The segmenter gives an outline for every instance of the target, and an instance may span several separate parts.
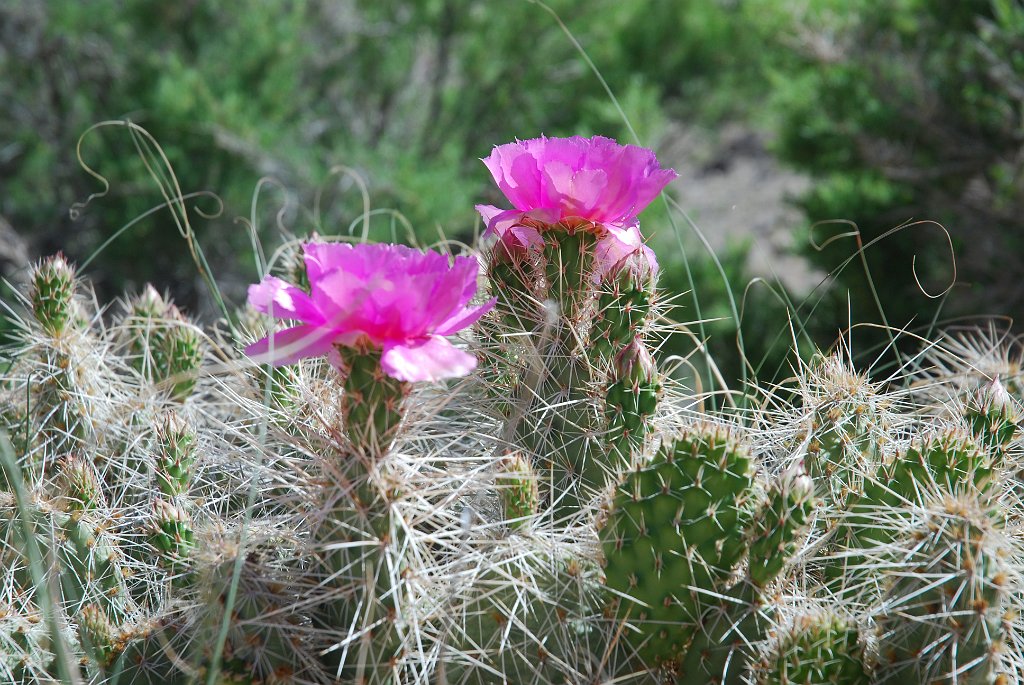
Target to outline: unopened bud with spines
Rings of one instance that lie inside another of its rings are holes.
[[[162,370],[160,381],[165,379],[171,382],[170,396],[175,400],[181,402],[190,396],[195,386],[197,372],[201,365],[203,353],[201,336],[197,330],[180,312],[175,306],[171,305],[168,309],[167,317],[169,324],[164,332],[162,347],[155,356]]]
[[[95,604],[88,604],[82,608],[79,617],[79,632],[85,647],[90,651],[93,658],[101,667],[109,666],[118,653],[118,640],[115,629],[101,607]]]
[[[41,261],[35,268],[31,276],[31,304],[34,315],[47,333],[54,336],[59,336],[65,331],[74,318],[75,270],[66,260],[62,254],[58,253]]]
[[[513,452],[500,460],[495,481],[503,506],[505,522],[512,528],[519,529],[528,525],[531,518],[539,512],[540,500],[537,476],[527,458],[518,452]]]
[[[184,568],[194,543],[194,533],[188,515],[180,508],[160,498],[154,501],[153,519],[150,524],[150,542],[161,555],[164,566],[173,572],[178,572]]]
[[[130,303],[127,323],[129,327],[129,349],[133,367],[149,380],[157,384],[170,383],[169,394],[176,401],[184,401],[191,393],[194,387],[196,374],[202,362],[202,339],[198,331],[181,313],[176,306],[170,304],[151,286],[147,286],[143,293]]]
[[[104,498],[101,485],[91,464],[79,456],[71,456],[64,462],[61,473],[64,495],[69,511],[92,511],[103,505]]]
[[[1021,417],[1020,408],[997,377],[990,383],[975,394],[964,408],[964,416],[973,433],[980,443],[991,450],[1001,464],[1006,450],[1019,432]]]
[[[169,413],[157,431],[156,478],[158,486],[164,495],[171,498],[187,493],[192,478],[196,455],[196,435],[193,429],[175,413]]]

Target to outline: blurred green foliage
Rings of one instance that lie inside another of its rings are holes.
[[[625,2],[610,0],[276,0],[249,3],[137,0],[56,0],[46,3],[17,1],[0,5],[0,213],[28,238],[35,255],[63,249],[79,263],[122,227],[163,202],[146,164],[164,175],[156,149],[119,127],[99,127],[82,140],[82,160],[111,183],[108,195],[91,201],[73,221],[67,210],[104,186],[82,170],[74,153],[80,136],[97,121],[129,119],[145,127],[160,145],[183,192],[210,191],[224,200],[223,212],[209,196],[187,202],[189,217],[218,280],[233,299],[255,275],[246,218],[268,248],[279,244],[279,224],[298,234],[359,230],[364,198],[341,165],[366,179],[371,207],[402,212],[422,243],[447,237],[470,241],[479,227],[473,203],[502,203],[478,158],[515,137],[600,133],[636,143],[621,114],[561,26],[582,46],[615,93],[643,144],[657,144],[674,119],[713,128],[737,118],[767,133],[781,158],[812,176],[813,188],[798,201],[810,224],[827,218],[855,221],[865,244],[909,219],[941,221],[954,237],[960,280],[945,311],[964,314],[979,305],[1011,313],[1024,304],[1018,227],[1024,206],[1021,167],[1024,48],[1024,11],[1020,0],[734,0]],[[105,298],[150,280],[193,308],[202,298],[202,284],[169,211],[159,208],[105,248],[88,270]],[[926,323],[942,302],[921,295],[913,271],[931,293],[942,292],[951,277],[946,239],[938,229],[920,224],[868,248],[866,258],[891,324]],[[731,378],[740,377],[732,312],[718,268],[694,249],[689,264],[704,317],[725,317],[703,328]],[[847,321],[847,295],[858,322],[879,319],[858,259],[841,271],[810,323],[826,346]],[[785,374],[786,356],[757,331],[789,327],[784,307],[764,288],[743,315],[748,359]],[[690,287],[663,204],[656,203],[643,219],[647,232],[665,236],[657,244],[667,283],[677,295]],[[854,240],[841,237],[810,257],[829,271],[857,253]],[[741,247],[721,256],[733,295],[740,301],[748,279]],[[376,238],[405,237],[393,214],[382,210],[369,221]],[[813,229],[817,244],[850,226],[832,223]],[[695,313],[691,295],[681,296],[683,314]]]
[[[800,17],[801,31],[795,53],[803,58],[798,67],[773,71],[771,109],[776,119],[778,155],[811,175],[815,184],[799,201],[810,223],[838,219],[854,223],[865,246],[897,227],[910,222],[939,222],[948,230],[956,260],[956,282],[947,298],[926,296],[942,294],[953,283],[954,273],[947,236],[933,223],[914,223],[864,250],[869,272],[890,326],[927,328],[933,318],[977,314],[1017,314],[1024,306],[1021,222],[1024,215],[1024,118],[1024,5],[1018,0],[969,0],[953,3],[936,0],[858,0],[854,2],[821,2],[817,12]],[[853,321],[881,322],[882,318],[868,289],[869,283],[859,257],[840,270],[841,264],[856,254],[857,242],[846,236],[819,250],[807,250],[814,262],[838,276],[828,304],[845,313],[849,291]],[[851,224],[828,224],[814,227],[814,243],[852,229]],[[865,347],[888,339],[877,329],[857,333]]]

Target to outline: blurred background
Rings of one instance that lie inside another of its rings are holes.
[[[495,144],[541,135],[601,134],[651,147],[682,176],[669,191],[677,207],[657,201],[641,219],[663,265],[662,286],[676,299],[675,320],[697,323],[666,341],[667,351],[688,355],[696,338],[706,342],[730,382],[754,374],[765,380],[786,376],[794,354],[831,345],[851,321],[863,324],[849,334],[855,353],[871,360],[892,339],[885,326],[927,336],[936,324],[980,315],[1017,316],[1024,306],[1024,3],[1020,0],[548,0],[270,0],[240,4],[207,0],[6,0],[0,4],[0,267],[13,283],[29,261],[58,250],[83,263],[103,302],[152,281],[195,315],[211,320],[217,312],[150,171],[164,153],[183,193],[205,193],[186,203],[194,233],[227,300],[238,303],[257,274],[248,224],[269,251],[287,237],[361,230],[365,196],[341,164],[365,182],[373,238],[411,240],[398,212],[422,245],[449,238],[471,242],[481,229],[473,203],[503,204],[480,160]],[[126,118],[147,129],[160,148],[120,126],[89,127]],[[918,345],[906,334],[896,336],[898,345]]]

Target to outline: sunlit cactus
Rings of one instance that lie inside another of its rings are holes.
[[[150,286],[117,310],[84,315],[88,289],[62,257],[45,260],[35,269],[0,370],[0,445],[0,681],[138,685],[204,683],[259,685],[557,685],[619,682],[730,685],[1019,684],[1024,681],[1019,384],[1014,353],[984,337],[948,336],[880,379],[856,368],[847,354],[819,355],[778,386],[725,392],[688,389],[657,361],[665,303],[656,290],[657,262],[642,238],[637,215],[674,176],[649,151],[600,138],[538,139],[499,147],[484,161],[511,208],[480,207],[488,229],[479,253],[452,255],[400,246],[311,240],[249,289],[249,309],[206,333]],[[711,408],[720,395],[736,406]]]
[[[754,670],[756,685],[870,685],[863,645],[857,627],[852,621],[829,609],[821,609],[810,613],[800,614],[786,625],[780,626]]]
[[[627,469],[634,453],[642,450],[646,437],[651,430],[661,388],[661,378],[643,340],[637,338],[622,349],[614,359],[605,401],[605,418],[608,428],[605,438],[608,451],[614,456],[610,461],[611,468]]]
[[[816,492],[829,506],[842,510],[862,490],[864,479],[875,472],[882,460],[889,440],[888,411],[887,404],[891,401],[866,377],[856,372],[841,358],[833,356],[821,360],[810,369],[804,401],[809,411],[808,440],[804,465],[808,474],[815,483]]]
[[[672,672],[678,668],[705,607],[715,594],[723,591],[734,566],[742,560],[748,547],[743,532],[750,523],[753,506],[753,466],[748,447],[725,428],[701,424],[664,443],[650,462],[637,464],[617,488],[600,532],[610,601],[618,605],[618,616],[636,626],[636,631],[628,639],[634,642],[638,654],[646,663]]]

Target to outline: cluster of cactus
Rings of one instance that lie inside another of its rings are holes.
[[[237,350],[255,331],[219,329],[206,335],[152,289],[127,301],[123,312],[89,312],[85,286],[60,256],[39,263],[0,380],[0,625],[0,682],[183,683],[537,683],[661,682],[775,685],[1024,683],[1024,540],[1021,536],[1019,370],[1008,356],[999,369],[953,354],[984,347],[986,335],[938,340],[900,380],[874,383],[838,355],[817,357],[758,411],[702,412],[682,384],[660,372],[654,360],[661,309],[654,270],[639,251],[598,270],[594,252],[602,227],[576,221],[538,225],[541,241],[481,254],[497,305],[464,341],[483,360],[477,372],[457,384],[414,384],[385,374],[380,350],[357,341],[328,361],[310,358],[277,370],[247,363]]]

